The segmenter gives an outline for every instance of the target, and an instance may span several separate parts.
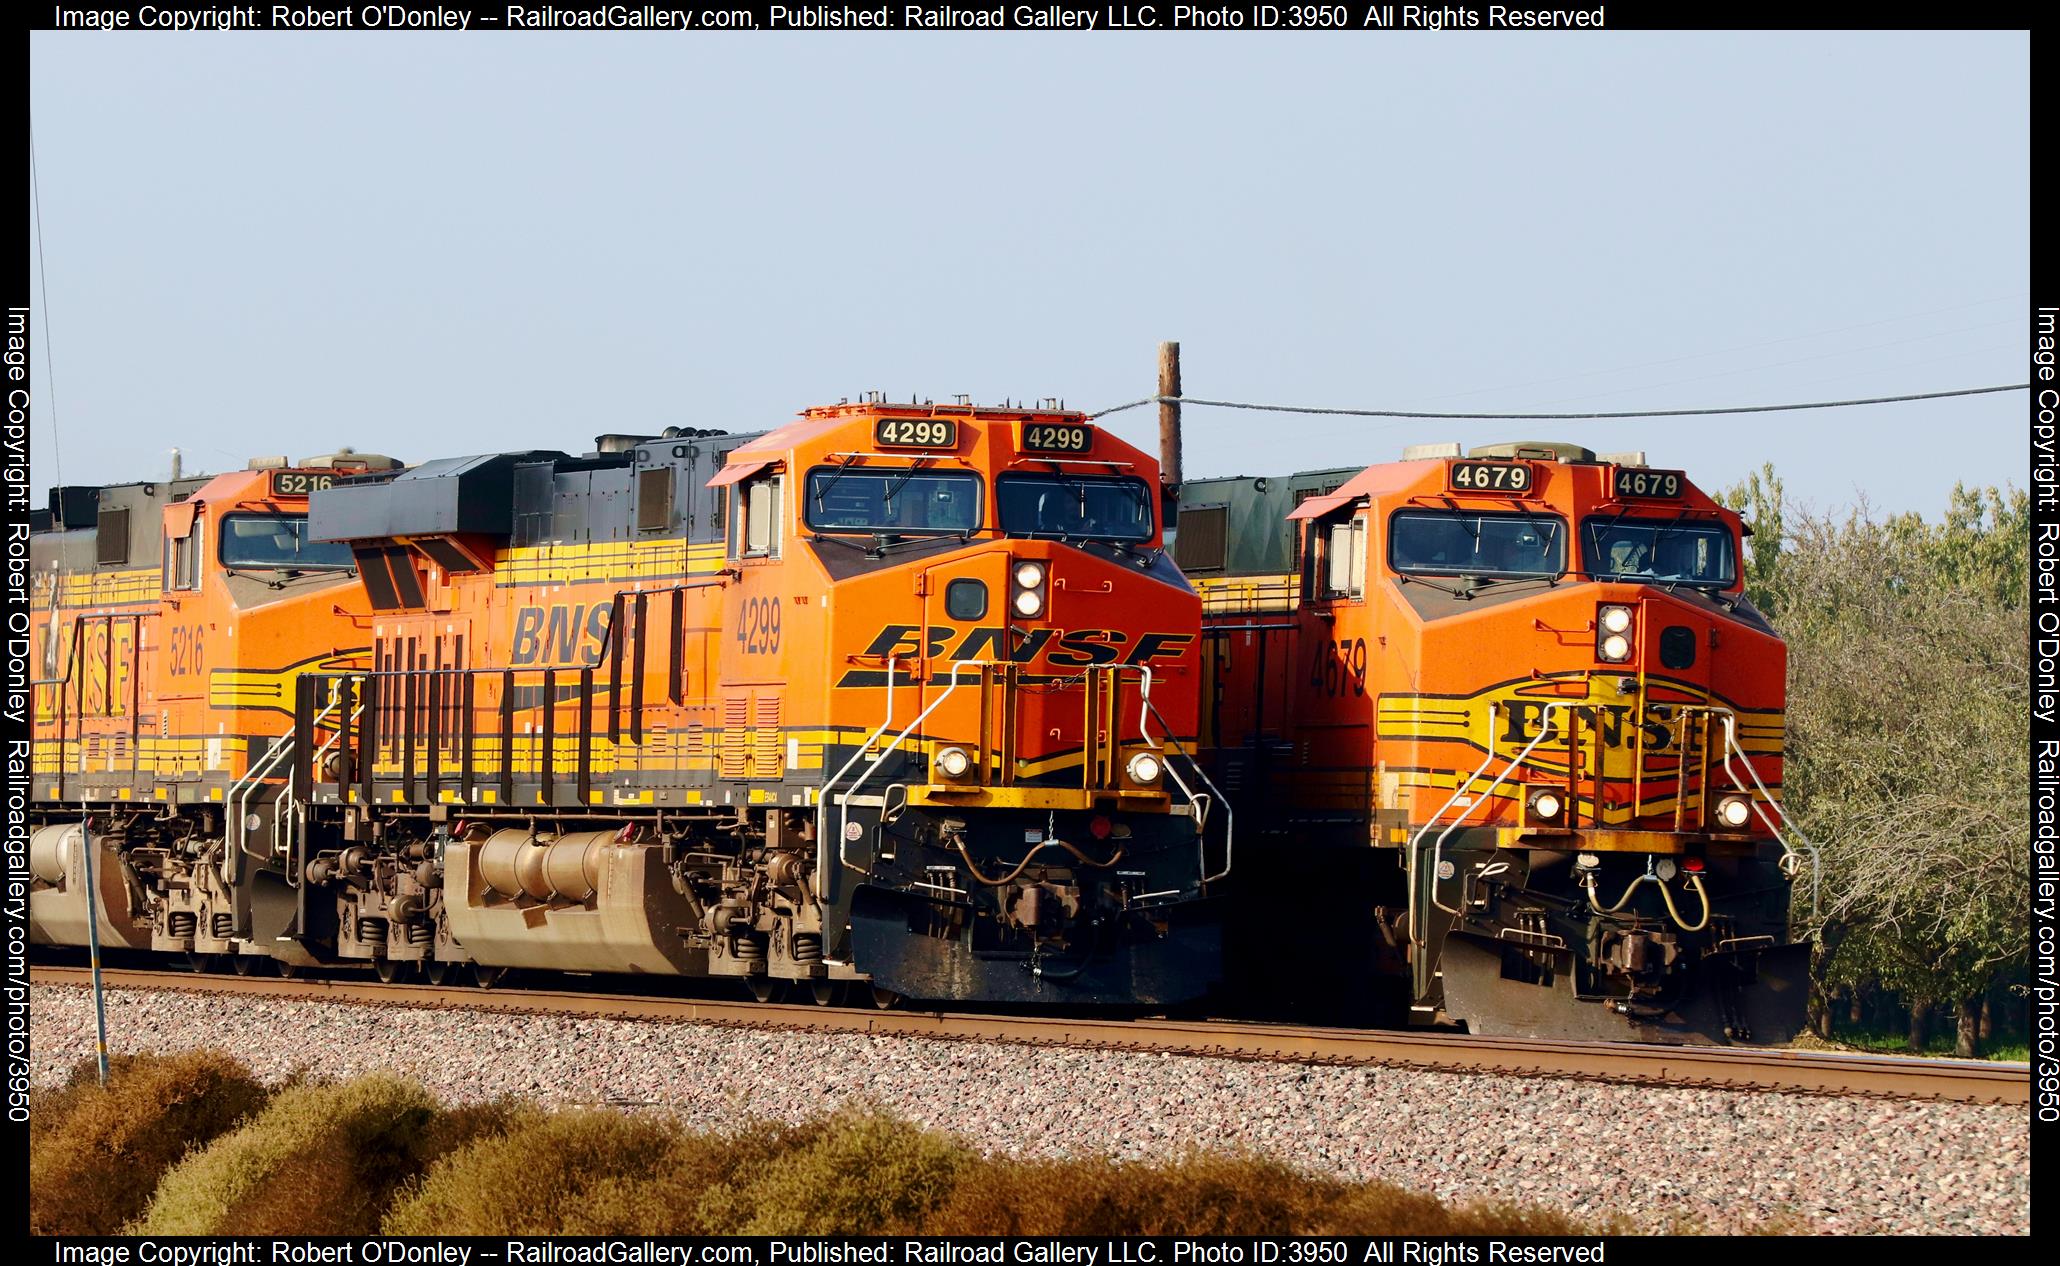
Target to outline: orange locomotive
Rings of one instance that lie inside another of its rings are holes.
[[[822,408],[761,436],[673,430],[660,437],[602,436],[594,454],[521,453],[453,459],[342,483],[315,496],[313,536],[354,550],[371,608],[369,669],[303,676],[298,693],[293,801],[308,810],[288,831],[302,938],[393,975],[417,965],[439,980],[460,963],[489,978],[508,967],[736,978],[762,999],[799,985],[821,1003],[862,982],[877,999],[1165,1004],[1200,995],[1220,974],[1211,889],[1229,867],[1230,815],[1182,751],[1196,727],[1200,602],[1161,545],[1155,462],[1072,412],[898,405],[875,401]]]
[[[1789,889],[1805,863],[1779,806],[1785,647],[1741,592],[1739,519],[1678,473],[1557,443],[1414,451],[1399,463],[1278,478],[1196,481],[1182,487],[1177,554],[1204,594],[1210,680],[1201,742],[1262,857],[1242,872],[1240,931],[1264,927],[1263,912],[1302,911],[1304,979],[1368,999],[1370,980],[1394,982],[1413,1019],[1459,1021],[1475,1032],[1702,1041],[1787,1041],[1802,1023],[1807,945],[1789,939]]]
[[[284,773],[297,675],[360,665],[369,641],[349,550],[312,543],[306,533],[308,496],[339,476],[393,468],[392,459],[345,452],[290,465],[284,458],[260,459],[244,472],[113,486],[56,488],[32,525],[37,658],[32,749],[31,936],[39,944],[86,945],[94,920],[104,946],[189,954],[204,965],[228,957],[242,970],[272,957],[304,965],[318,960],[280,935],[292,929],[297,899],[288,884],[275,796]],[[83,840],[92,843],[97,899],[89,896]]]

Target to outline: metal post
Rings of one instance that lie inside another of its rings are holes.
[[[1180,371],[1179,342],[1160,343],[1158,362],[1160,476],[1162,492],[1163,520],[1170,524],[1173,519],[1182,475],[1181,407],[1178,398],[1182,393]]]
[[[96,1025],[98,1077],[101,1085],[105,1086],[109,1079],[109,1063],[105,1003],[98,929],[100,899],[97,887],[92,842],[88,820],[83,814],[80,823],[87,893],[89,950]]]

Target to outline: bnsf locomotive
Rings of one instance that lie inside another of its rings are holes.
[[[1415,450],[1396,463],[1270,478],[1197,480],[1181,488],[1176,554],[1203,594],[1207,643],[1201,743],[1207,763],[1240,812],[1247,864],[1236,886],[1232,952],[1250,993],[1314,1015],[1342,999],[1366,1002],[1391,981],[1390,1010],[1487,1033],[1689,1041],[1788,1041],[1803,1021],[1808,946],[1789,937],[1790,888],[1808,864],[1780,809],[1784,644],[1741,592],[1741,521],[1678,473],[1564,444],[1513,444],[1459,453],[1457,446]]]
[[[587,456],[524,451],[397,466],[354,456],[157,487],[58,491],[36,554],[50,602],[37,731],[36,937],[80,945],[91,917],[111,944],[290,966],[355,963],[442,980],[461,969],[488,983],[510,968],[734,978],[763,999],[797,986],[821,1003],[863,984],[874,999],[1167,1005],[1202,995],[1222,973],[1215,891],[1232,865],[1231,811],[1187,753],[1197,718],[1201,602],[1162,548],[1156,463],[1071,412],[866,404],[815,409],[772,433],[604,436]],[[97,895],[85,891],[84,849],[101,861]]]

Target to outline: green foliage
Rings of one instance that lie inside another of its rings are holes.
[[[118,1057],[111,1061],[109,1085],[101,1087],[95,1062],[80,1063],[64,1088],[35,1095],[32,1107],[28,1229],[39,1235],[111,1235],[142,1210],[163,1173],[191,1149],[216,1137],[265,1102],[265,1091],[244,1066],[220,1051],[200,1051],[168,1056],[148,1055]]]
[[[1841,519],[1793,513],[1770,466],[1724,496],[1755,528],[1747,569],[1754,603],[1769,612],[1789,644],[1786,799],[1807,836],[1822,847],[1825,871],[1820,978],[1825,985],[1882,987],[1914,1002],[1946,1003],[1965,1016],[1989,987],[2021,966],[2027,952],[2017,923],[2028,878],[2020,845],[2022,793],[2028,782],[2028,496],[2021,490],[1954,488],[1945,516],[1933,523],[1911,513],[1877,520],[1864,506]]]

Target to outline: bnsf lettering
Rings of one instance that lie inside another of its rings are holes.
[[[1502,742],[1520,747],[1539,735],[1546,708],[1545,704],[1517,700],[1506,703],[1506,722],[1501,738]],[[1606,748],[1617,749],[1631,745],[1637,738],[1630,725],[1632,709],[1627,705],[1600,708],[1602,737]],[[1636,725],[1643,730],[1643,747],[1650,752],[1666,751],[1670,746],[1673,736],[1665,723],[1671,714],[1664,706],[1655,706],[1647,710],[1644,720]]]
[[[1139,635],[1126,658],[1121,648],[1130,644],[1130,635],[1120,630],[1095,629],[1063,631],[1042,627],[1016,633],[1000,627],[979,627],[970,630],[952,647],[953,628],[929,626],[920,640],[918,626],[888,624],[865,649],[862,656],[906,660],[920,658],[954,661],[989,660],[1028,663],[1045,652],[1052,666],[1079,667],[1119,662],[1135,664],[1180,657],[1194,640],[1193,634],[1147,633]]]
[[[1054,665],[1066,667],[1079,667],[1116,662],[1120,654],[1119,647],[1128,641],[1127,635],[1119,631],[1107,630],[1079,630],[1063,633],[1059,639],[1059,649],[1049,654],[1049,661]]]
[[[525,606],[517,611],[510,649],[510,665],[593,665],[598,663],[608,627],[612,603],[556,604],[549,606]]]
[[[1019,637],[1009,637],[1005,630],[997,628],[977,628],[961,644],[951,658],[962,660],[991,660],[1026,664],[1040,655],[1057,631],[1046,626],[1029,630]]]

